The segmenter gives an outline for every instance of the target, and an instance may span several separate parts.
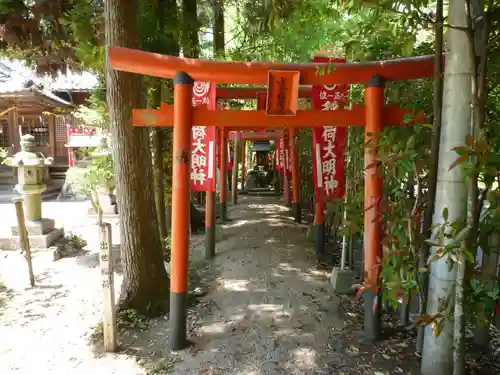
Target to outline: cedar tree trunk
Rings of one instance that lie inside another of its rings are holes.
[[[213,0],[213,15],[214,19],[213,34],[213,44],[214,54],[216,58],[218,57],[222,58],[225,54],[225,49],[224,16],[224,0]]]
[[[169,280],[162,260],[162,247],[159,234],[157,217],[155,212],[153,187],[150,183],[152,179],[152,167],[147,130],[134,127],[132,123],[132,108],[141,107],[142,101],[145,97],[142,88],[142,78],[137,75],[112,70],[107,60],[106,72],[107,100],[110,116],[110,128],[113,141],[113,153],[119,199],[121,250],[124,277],[118,306],[119,310],[134,309],[143,314],[154,315],[168,310]],[[132,48],[139,48],[138,15],[138,0],[106,0],[105,5],[106,46],[118,46]]]

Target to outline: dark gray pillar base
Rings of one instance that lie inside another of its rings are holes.
[[[216,228],[217,227],[214,226],[210,227],[206,227],[205,230],[205,259],[208,260],[212,260],[215,255],[216,233]]]
[[[489,326],[478,322],[476,322],[476,325],[473,330],[474,335],[473,336],[473,342],[479,347],[483,349],[486,349],[490,341]]]
[[[187,292],[182,293],[172,292],[170,294],[170,314],[169,318],[170,322],[170,346],[171,350],[176,351],[183,350],[189,346],[189,342],[187,339]]]
[[[296,223],[301,223],[301,209],[300,202],[293,202],[292,205],[292,214]]]
[[[325,253],[325,242],[326,238],[325,227],[324,223],[320,224],[316,224],[316,254],[318,259],[322,257]]]
[[[364,338],[369,341],[374,341],[378,340],[380,336],[381,326],[381,322],[382,300],[380,295],[378,295],[371,290],[367,290],[363,293],[364,307]],[[376,304],[374,309],[375,300]]]
[[[227,204],[225,203],[221,203],[219,204],[220,210],[220,221],[223,222],[224,222],[228,221],[227,212]]]
[[[410,319],[410,309],[409,300],[407,304],[403,301],[400,306],[399,315],[400,313],[400,320],[401,324],[405,326],[409,325]]]

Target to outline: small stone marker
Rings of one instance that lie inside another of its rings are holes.
[[[355,292],[352,286],[355,282],[355,278],[356,274],[354,270],[346,268],[334,267],[331,274],[330,281],[333,288],[335,292],[342,294],[354,294]]]
[[[33,288],[35,285],[35,281],[32,263],[32,259],[28,236],[26,227],[25,222],[23,206],[23,199],[18,197],[12,200],[15,206],[17,221],[19,230],[20,242],[21,248],[24,254],[27,261],[28,268],[29,274],[30,284]]]
[[[111,223],[103,223],[99,225],[99,239],[100,245],[99,262],[102,278],[103,302],[103,327],[104,349],[107,352],[115,352],[117,348],[116,331],[116,312],[115,307],[114,282],[112,260],[112,252]]]

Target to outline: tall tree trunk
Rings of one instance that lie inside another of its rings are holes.
[[[168,233],[165,192],[165,169],[163,152],[166,135],[161,127],[153,127],[151,130],[153,154],[154,184],[156,210],[158,217],[159,230],[162,241],[166,240]],[[176,29],[178,26],[178,12],[176,0],[157,0],[156,13],[158,29],[158,35],[153,52],[164,53],[175,56],[179,54],[179,46]],[[156,108],[160,106],[162,99],[162,79],[154,79],[154,91],[152,101],[152,107]],[[167,23],[167,28],[164,27]]]
[[[224,0],[213,0],[213,18],[214,22],[213,27],[213,44],[214,56],[217,58],[223,58],[225,54],[225,37],[224,6]]]
[[[162,127],[152,127],[151,130],[152,145],[153,151],[153,175],[156,211],[158,218],[158,222],[160,237],[164,242],[168,235],[166,212],[165,191],[165,186],[164,182],[165,178],[165,170],[163,152],[164,135]],[[161,80],[157,79],[155,81],[155,91],[153,95],[152,108],[157,108],[161,105],[162,87]]]
[[[180,52],[180,36],[179,9],[176,0],[163,0],[165,3],[165,13],[164,15],[166,27],[164,31],[165,33],[165,40],[160,39],[160,44],[159,48],[163,48],[164,52],[174,56],[178,56]],[[172,162],[165,163],[165,156],[168,155],[168,161],[172,160],[172,148],[173,143],[172,139],[173,133],[172,128],[163,130],[163,147],[165,154],[163,154],[164,170],[168,177],[166,182],[168,187],[171,188]],[[163,93],[165,95],[167,102],[172,103],[173,101],[173,85],[172,81],[168,81],[164,86],[165,90]],[[170,199],[165,199],[166,222],[167,232],[171,225],[171,200]]]
[[[182,48],[184,57],[199,58],[200,48],[198,36],[200,25],[197,15],[197,0],[182,0]]]
[[[443,61],[442,57],[443,49],[443,0],[437,0],[436,5],[435,44],[434,73],[433,112],[434,117],[433,121],[431,147],[431,156],[428,180],[427,206],[425,208],[423,226],[422,231],[424,238],[429,238],[431,234],[431,228],[435,205],[436,190],[438,171],[438,157],[440,146],[440,135],[442,119],[443,89]],[[420,284],[422,289],[420,292],[420,315],[423,316],[426,312],[427,304],[428,282],[429,277],[427,273],[420,273],[421,280]],[[419,268],[426,268],[429,255],[430,246],[426,241],[422,241],[419,256]],[[416,349],[418,352],[422,352],[423,346],[424,328],[422,325],[418,330]]]
[[[464,302],[467,285],[467,279],[472,276],[473,268],[467,265],[466,251],[469,250],[476,254],[478,229],[477,215],[478,207],[478,187],[477,156],[471,156],[470,161],[475,167],[469,178],[468,188],[467,227],[469,231],[468,237],[464,243],[459,255],[459,260],[457,270],[454,319],[454,350],[453,354],[454,362],[454,368],[453,375],[465,375],[466,370],[465,365],[465,325],[466,319]],[[473,63],[472,90],[472,112],[471,133],[475,143],[478,139],[479,132],[478,115],[478,97],[477,56],[475,52],[478,48],[477,42],[477,38],[475,38],[472,19],[471,2],[466,0],[466,16],[469,42],[471,46],[471,53],[470,58]],[[484,8],[481,16],[484,16]]]
[[[473,108],[474,118],[473,127],[477,130],[484,127],[487,95],[488,88],[487,81],[487,53],[490,27],[489,22],[493,8],[493,0],[488,0],[487,12],[485,12],[483,0],[472,0],[472,17],[475,21],[474,28],[474,51],[477,63],[476,70],[477,76],[476,92],[477,96]],[[480,277],[481,281],[485,283],[489,291],[493,291],[494,283],[490,282],[496,278],[496,274],[498,262],[498,254],[493,251],[487,252],[483,251],[482,262],[482,271]],[[474,334],[474,342],[479,346],[485,348],[489,343],[489,328],[492,312],[485,309],[479,313],[479,318],[476,322],[476,328]],[[470,239],[470,245],[477,247],[476,241],[479,233],[479,222],[481,214],[482,204],[478,204],[473,230]],[[468,271],[468,280],[472,276],[473,270],[471,265]],[[484,194],[482,197],[482,203],[484,203]],[[477,180],[476,182],[476,192],[477,190]]]
[[[163,25],[167,25],[164,31],[164,38],[160,38],[160,44],[159,48],[166,53],[174,56],[178,56],[180,51],[180,40],[179,11],[178,6],[176,0],[157,0],[163,4],[164,10],[163,16],[164,20]]]
[[[132,125],[132,107],[141,107],[144,97],[141,76],[112,70],[107,61],[106,68],[107,98],[110,121],[110,128],[113,141],[113,154],[119,198],[121,249],[124,279],[118,304],[119,309],[134,309],[141,313],[152,315],[168,310],[169,280],[163,262],[161,245],[156,214],[151,212],[154,202],[153,186],[148,182],[152,180],[152,165],[150,156],[148,131]],[[138,16],[139,12],[137,0],[107,0],[104,9],[105,16],[106,46],[117,46],[135,48],[139,47]]]
[[[448,209],[448,216],[450,221],[464,220],[465,204],[467,201],[467,187],[463,179],[462,166],[450,169],[453,162],[457,159],[457,155],[453,148],[464,144],[466,136],[470,131],[472,94],[471,89],[473,69],[473,61],[471,61],[471,45],[467,33],[456,28],[451,28],[447,31],[449,50],[447,56],[444,83],[444,90],[440,149],[438,161],[438,173],[435,206],[435,212],[433,216],[433,224],[442,224],[444,208]],[[421,371],[423,375],[436,375],[451,374],[453,370],[453,325],[444,318],[442,329],[439,336],[434,335],[432,324],[425,328]],[[440,299],[448,297],[453,291],[457,272],[455,266],[450,270],[448,263],[448,255],[433,261],[430,266],[429,285],[427,300],[427,314],[433,315],[439,312],[442,308]],[[467,28],[466,8],[463,0],[450,0],[448,20],[449,24],[461,28]],[[433,255],[437,249],[433,247],[432,251]]]

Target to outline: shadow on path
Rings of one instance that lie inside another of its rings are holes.
[[[315,270],[315,259],[313,247],[305,238],[306,226],[296,225],[290,215],[289,209],[272,197],[241,196],[239,205],[230,208],[230,222],[222,226],[223,240],[217,244],[217,256],[207,268],[211,268],[212,290],[199,301],[192,339],[195,343],[195,347],[181,354],[182,361],[177,364],[175,373],[186,374],[214,373],[219,374],[296,374],[321,373],[323,358],[328,348],[328,343],[336,330],[341,329],[343,322],[338,313],[339,299],[331,293],[328,274],[324,272]]]

